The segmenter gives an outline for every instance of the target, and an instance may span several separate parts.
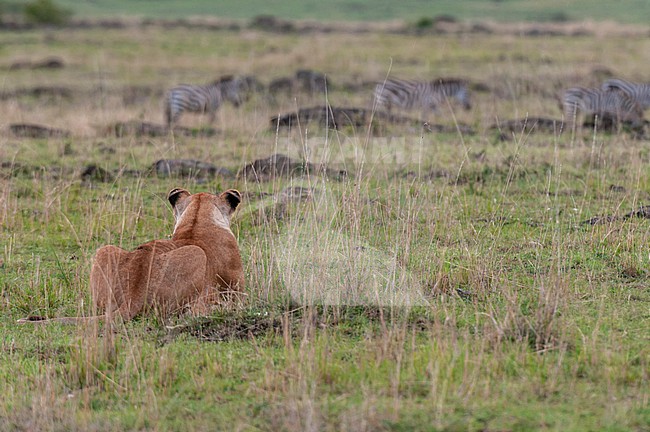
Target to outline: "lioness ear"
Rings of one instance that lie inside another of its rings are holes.
[[[224,199],[230,206],[233,212],[237,208],[240,203],[242,199],[241,194],[238,190],[230,189],[220,194],[220,197]]]
[[[187,190],[180,188],[175,188],[171,190],[170,191],[167,198],[173,208],[174,207],[175,207],[179,199],[186,196],[189,196],[190,194]]]

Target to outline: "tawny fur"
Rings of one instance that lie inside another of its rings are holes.
[[[64,323],[86,321],[94,318],[119,316],[125,321],[154,309],[164,316],[174,313],[189,306],[196,313],[204,312],[221,297],[224,292],[241,291],[245,288],[242,262],[237,242],[230,229],[230,217],[241,201],[241,194],[235,190],[228,190],[218,195],[207,193],[190,194],[187,190],[176,188],[169,192],[168,199],[172,206],[176,223],[171,240],[155,240],[144,244],[130,252],[112,245],[98,249],[94,258],[90,276],[90,288],[93,301],[98,311],[104,315],[93,317],[65,317],[46,320],[23,319],[18,322],[41,323],[55,321]]]

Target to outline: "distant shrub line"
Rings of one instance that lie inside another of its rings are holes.
[[[22,4],[10,2],[0,2],[0,19],[4,20],[5,15],[11,15],[23,18],[25,23],[39,25],[51,25],[60,26],[68,23],[72,15],[72,11],[59,5],[52,0],[34,0],[26,4]]]

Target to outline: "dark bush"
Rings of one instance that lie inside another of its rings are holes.
[[[550,22],[560,22],[560,23],[572,21],[570,15],[565,12],[561,11],[557,11],[550,14],[549,19]]]
[[[429,17],[422,17],[416,21],[415,24],[415,28],[418,29],[427,29],[432,27],[433,25],[433,19]]]
[[[458,20],[455,16],[446,14],[441,14],[443,15],[438,15],[433,18],[433,24],[446,23],[456,23],[459,21]]]
[[[27,22],[39,24],[64,25],[72,15],[71,11],[58,5],[51,0],[35,0],[25,5],[24,10],[24,15]]]

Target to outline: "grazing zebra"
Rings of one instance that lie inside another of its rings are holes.
[[[394,79],[390,79],[376,85],[374,94],[377,105],[389,110],[394,106],[404,109],[409,110],[419,109],[436,111],[441,104],[445,104],[449,100],[454,99],[461,103],[464,109],[468,110],[471,109],[470,95],[468,87],[468,82],[464,80],[451,78],[453,79],[438,79],[428,82],[421,82],[406,80]]]
[[[183,84],[173,88],[168,91],[165,102],[165,118],[167,126],[169,127],[176,123],[183,112],[206,113],[210,115],[209,119],[210,123],[214,122],[216,116],[216,112],[226,99],[235,106],[239,106],[242,101],[242,89],[246,89],[248,83],[232,76],[228,76],[206,85],[193,85]]]
[[[650,107],[650,83],[636,83],[619,79],[609,79],[603,83],[602,88],[604,90],[619,90],[624,92],[637,101],[642,108],[646,109]]]
[[[562,103],[565,120],[574,127],[577,123],[577,119],[578,111],[582,112],[585,118],[596,116],[604,120],[615,122],[629,122],[635,127],[641,126],[643,122],[643,112],[639,104],[625,93],[621,91],[613,90],[605,90],[593,88],[576,87],[565,90],[562,97]]]

